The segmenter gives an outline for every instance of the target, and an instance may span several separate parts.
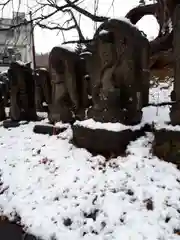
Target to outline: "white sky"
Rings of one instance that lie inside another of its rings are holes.
[[[115,8],[111,7],[112,0],[99,0],[99,4],[98,15],[102,15],[110,17],[124,17],[129,10],[134,7],[138,5],[139,0],[114,0],[114,7]],[[58,35],[58,31],[41,29],[38,27],[36,27],[35,32],[35,45],[37,53],[42,53],[49,52],[55,45],[59,45],[63,42],[63,38],[61,32]],[[137,25],[142,30],[147,34],[148,38],[153,38],[157,36],[159,28],[155,18],[152,16],[146,16],[140,20]],[[81,28],[85,37],[92,38],[94,31],[94,23],[86,17],[81,17]],[[85,0],[80,6],[87,9],[93,13],[93,0]],[[66,40],[74,40],[79,39],[75,30],[74,30],[65,33]],[[20,10],[22,11],[27,8],[25,7],[27,2],[31,4],[36,0],[20,0],[24,2]],[[59,23],[62,23],[62,15],[59,13],[54,16],[54,20]],[[6,15],[10,15],[10,7],[8,7],[9,12],[6,9]],[[42,2],[48,0],[39,0]],[[61,2],[63,0],[57,0]],[[13,1],[19,1],[15,0]]]

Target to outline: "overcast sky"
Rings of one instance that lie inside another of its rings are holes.
[[[112,0],[99,0],[98,14],[110,17],[114,17],[118,18],[120,17],[124,17],[129,10],[134,7],[138,5],[139,0],[114,0],[114,7],[111,6]],[[55,45],[59,45],[63,42],[63,38],[61,32],[58,35],[58,32],[53,30],[43,30],[36,26],[35,33],[35,42],[36,52],[41,53],[49,52]],[[148,38],[153,38],[157,36],[159,28],[155,18],[152,16],[146,16],[140,20],[137,25],[142,30],[147,34]],[[85,37],[92,38],[94,31],[94,23],[86,17],[81,17],[81,28]],[[85,0],[80,6],[87,9],[93,13],[93,0]],[[66,40],[74,40],[78,39],[76,31],[70,31],[65,33]],[[32,4],[34,0],[21,0],[22,4],[20,10],[22,11],[26,11],[26,4]],[[55,15],[53,19],[57,22],[62,23],[61,15],[60,13]],[[9,16],[12,10],[9,6],[7,11],[6,9],[5,16]],[[40,0],[41,2],[47,0]],[[63,0],[57,0],[61,2]],[[13,1],[19,1],[15,0]],[[70,45],[73,46],[75,45]]]

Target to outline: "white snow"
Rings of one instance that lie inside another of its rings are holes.
[[[3,70],[5,71],[0,71],[0,75],[3,75],[8,73],[8,70]]]
[[[87,55],[92,55],[92,53],[88,51],[86,51],[81,53],[80,52],[80,56]]]
[[[140,124],[134,126],[130,126],[124,125],[120,123],[104,123],[96,122],[92,119],[90,119],[82,121],[76,121],[75,124],[81,126],[93,129],[105,129],[110,131],[114,131],[116,132],[128,129],[136,130],[141,128],[142,127],[147,123],[151,124],[152,123],[158,123],[165,124],[164,126],[166,126],[166,124],[165,123],[170,121],[169,114],[169,105],[165,106],[158,107],[154,106],[149,106],[144,108],[143,111],[143,115],[142,120]],[[153,104],[156,104],[164,102],[170,102],[170,94],[173,88],[171,81],[170,81],[159,84],[158,86],[155,86],[150,89],[149,102]],[[178,127],[175,128],[171,126],[170,128],[173,129],[177,129]]]
[[[24,62],[20,60],[19,60],[15,61],[15,62],[22,66],[24,66],[31,63],[31,61],[29,62]]]
[[[24,62],[19,60],[15,62],[22,66],[25,66],[27,64]]]
[[[71,127],[66,123],[67,130],[57,136],[40,135],[32,132],[33,127],[36,123],[32,122],[13,129],[5,129],[0,126],[0,149],[1,163],[0,167],[1,183],[0,205],[2,213],[12,218],[15,211],[21,216],[22,222],[29,232],[47,240],[53,238],[59,240],[115,240],[146,240],[180,240],[179,236],[174,233],[174,229],[180,229],[180,173],[173,164],[167,163],[151,155],[151,147],[154,135],[149,134],[131,143],[127,148],[128,156],[113,158],[108,161],[102,156],[92,156],[88,151],[74,147],[70,142],[72,135]],[[151,107],[147,107],[144,111],[144,121],[151,120],[156,117],[157,122],[164,124],[168,109],[163,107]],[[152,88],[150,95],[150,102],[169,101],[169,95],[161,88],[160,98],[157,98],[157,92],[161,86]],[[153,208],[149,211],[146,206],[148,202]],[[96,212],[94,219],[89,216]],[[61,122],[56,126],[64,126]],[[41,124],[46,123],[45,119]]]
[[[150,90],[150,99],[149,97],[150,103],[156,103],[154,104],[165,102],[169,102],[171,101],[170,96],[170,94],[173,89],[172,79],[169,79],[169,81],[163,83],[163,82],[156,86],[153,86]]]
[[[103,29],[103,30],[100,31],[99,34],[100,35],[108,34],[109,31]]]
[[[92,129],[105,129],[110,131],[114,131],[116,132],[128,129],[137,130],[135,129],[139,129],[145,124],[139,124],[134,126],[130,126],[124,125],[120,123],[106,123],[96,122],[92,119],[86,119],[88,120],[81,121],[77,121],[73,124],[76,125],[81,126]]]
[[[39,67],[39,70],[48,71],[46,68],[41,67],[40,69]]]

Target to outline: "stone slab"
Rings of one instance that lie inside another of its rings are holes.
[[[93,129],[78,125],[73,125],[72,128],[73,132],[73,136],[72,143],[76,146],[81,148],[85,148],[93,154],[100,154],[106,157],[112,156],[118,156],[124,154],[126,150],[127,146],[130,142],[135,140],[145,134],[146,130],[149,131],[149,129],[145,126],[139,129],[134,130],[128,129],[127,129],[120,131],[111,131],[104,129]]]
[[[157,156],[159,158],[165,161],[170,162],[176,165],[179,170],[180,168],[180,131],[176,130],[163,129],[159,129],[154,131],[154,139],[152,148],[153,154]]]
[[[46,134],[53,135],[57,135],[62,132],[66,130],[65,126],[64,128],[56,127],[52,125],[53,126],[47,125],[35,125],[33,129],[33,132],[39,134]]]

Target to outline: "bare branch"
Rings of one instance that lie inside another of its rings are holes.
[[[75,10],[87,17],[96,22],[103,22],[109,18],[102,16],[97,16],[91,13],[84,9],[83,9],[75,4],[69,0],[65,0],[66,3],[70,5],[68,6]]]
[[[157,3],[155,4],[151,4],[143,6],[139,6],[132,9],[126,14],[126,18],[128,18],[131,22],[132,24],[136,24],[140,19],[146,15],[152,15],[156,16],[157,4]]]
[[[65,12],[69,12],[70,13],[72,18],[74,22],[74,29],[75,27],[77,31],[79,36],[79,39],[83,41],[84,39],[85,41],[85,39],[80,28],[78,23],[72,11],[73,10],[67,9],[62,11]]]
[[[71,30],[75,28],[75,25],[70,26],[66,28],[64,27],[62,27],[59,25],[53,27],[43,24],[39,23],[35,24],[42,28],[52,30],[57,30],[66,31]]]
[[[6,2],[2,3],[0,3],[0,6],[5,6],[11,2],[11,0],[7,0]]]
[[[90,43],[94,40],[92,39],[87,39],[83,40],[74,40],[70,41],[72,40],[68,41],[65,41],[61,44],[78,44],[76,43],[81,44],[85,44]]]

